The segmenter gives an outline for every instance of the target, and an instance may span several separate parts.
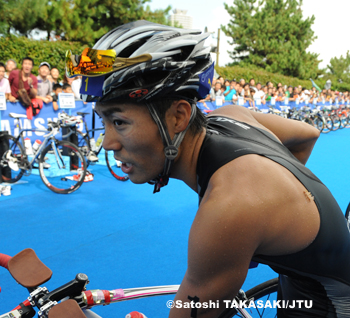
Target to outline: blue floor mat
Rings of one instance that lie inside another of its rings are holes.
[[[119,182],[111,176],[106,166],[96,164],[92,169],[95,177],[93,182],[86,183],[77,191],[68,195],[61,195],[51,192],[42,182],[39,176],[22,177],[21,183],[12,185],[12,195],[0,197],[1,228],[0,252],[12,255],[27,247],[33,248],[41,259],[53,270],[53,277],[46,285],[50,290],[74,278],[77,273],[82,272],[87,274],[90,280],[89,289],[99,288],[110,289],[171,284],[180,284],[186,270],[187,262],[187,243],[189,231],[196,212],[198,201],[197,195],[180,181],[172,180],[160,193],[152,195],[153,187],[149,185],[135,185],[130,182]],[[350,154],[350,128],[321,135],[316,145],[307,165],[330,189],[344,211],[350,199],[347,189],[350,172],[348,161]],[[165,318],[169,311],[166,307],[166,302],[172,296],[165,296],[148,299],[136,300],[95,309],[103,317],[124,317],[126,313],[135,310],[143,312],[150,318]],[[0,268],[0,313],[7,312],[16,306],[28,296],[26,290],[15,283],[6,270]],[[256,269],[250,270],[243,288],[247,289],[259,283],[276,276],[274,272],[266,266],[261,265]]]

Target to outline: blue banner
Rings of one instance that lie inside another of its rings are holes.
[[[31,120],[24,118],[20,119],[21,127],[24,129],[32,129],[34,130],[23,133],[25,138],[30,138],[33,144],[36,139],[43,139],[44,132],[36,132],[35,129],[45,130],[47,126],[48,121],[57,121],[58,117],[58,113],[63,110],[53,111],[52,103],[44,104],[44,105],[38,116],[35,117]],[[13,103],[7,102],[7,110],[0,110],[0,119],[1,125],[0,130],[7,131],[11,135],[18,136],[19,130],[16,126],[16,119],[9,117],[10,112],[26,115],[26,109],[19,103]],[[333,106],[349,105],[349,102],[344,103],[337,100],[333,102],[318,102],[317,104],[305,103],[298,103],[290,100],[287,106],[284,102],[275,102],[274,108],[280,110],[286,106],[292,108],[296,107],[298,109],[302,107],[307,106],[311,108]],[[75,109],[66,110],[67,113],[74,116],[80,117],[76,112],[85,112],[90,114],[85,117],[89,129],[92,129],[92,114],[94,103],[83,103],[83,101],[75,101]],[[226,105],[232,105],[232,102],[226,102],[221,106],[217,107],[215,102],[208,101],[204,103],[198,103],[197,105],[202,112],[206,114],[210,113],[213,110]],[[262,111],[267,112],[272,102],[265,102],[267,103],[256,107]],[[101,119],[96,115],[95,118],[95,128],[99,128],[102,127]],[[80,124],[78,129],[84,132],[85,128],[83,124]],[[96,140],[101,132],[97,131],[94,136]],[[245,107],[250,107],[248,102],[243,105]],[[57,138],[62,138],[58,134]]]
[[[260,111],[267,112],[269,109],[269,107],[273,107],[279,110],[281,110],[286,107],[299,109],[306,106],[312,109],[318,107],[322,108],[325,107],[334,106],[341,107],[339,106],[349,105],[349,101],[345,102],[336,100],[332,102],[327,101],[323,102],[311,103],[304,103],[306,102],[299,103],[295,101],[288,101],[288,105],[283,101],[274,101],[272,104],[271,101],[265,103],[258,106],[255,104],[257,109],[262,110]],[[226,101],[222,106],[216,106],[216,102],[205,101],[207,102],[203,102],[197,103],[198,108],[204,113],[209,113],[214,110],[223,106],[230,105],[234,104]],[[247,108],[251,106],[246,101],[242,106]]]
[[[54,111],[51,103],[45,104],[40,112],[40,113],[31,120],[24,118],[19,119],[22,129],[35,129],[46,130],[48,121],[57,121],[58,117],[58,113],[63,110]],[[7,131],[11,135],[18,136],[19,130],[16,126],[16,119],[10,117],[8,113],[26,114],[26,109],[19,103],[12,103],[8,102],[7,105],[6,110],[2,111],[0,109],[1,129],[3,131]],[[90,114],[85,117],[90,130],[92,127],[92,113],[93,103],[88,103],[84,104],[83,101],[75,101],[75,109],[66,110],[67,113],[74,116],[81,117],[77,115],[77,112],[85,112]],[[24,138],[31,138],[32,144],[37,139],[43,139],[44,132],[27,131],[29,132],[24,132]],[[101,119],[96,114],[95,119],[95,128],[102,127]],[[84,125],[80,123],[78,130],[85,131]],[[101,131],[97,131],[95,138],[97,138]],[[56,136],[59,140],[62,137],[58,135]]]

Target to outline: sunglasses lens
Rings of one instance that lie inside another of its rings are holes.
[[[66,53],[66,72],[69,77],[72,77],[80,75],[91,76],[98,76],[113,71],[113,64],[116,58],[116,52],[113,50],[98,50],[87,48],[86,47],[80,56],[76,55],[72,55],[71,51],[69,49]]]

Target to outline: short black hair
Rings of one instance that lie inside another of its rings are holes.
[[[58,83],[56,84],[54,84],[53,87],[53,91],[57,90],[58,88],[62,88],[62,85]]]
[[[4,67],[6,71],[5,64],[1,62],[0,63],[0,67]]]
[[[23,66],[23,62],[26,60],[30,60],[31,61],[33,66],[34,66],[34,60],[30,57],[27,56],[22,59],[22,64]]]
[[[173,102],[182,99],[184,99],[191,104],[195,103],[195,101],[190,99],[184,98],[174,97],[170,97],[168,98],[162,99],[158,99],[151,102],[154,108],[156,108],[159,116],[163,123],[166,125],[165,116],[167,111],[171,106]],[[197,106],[195,116],[189,128],[189,131],[194,135],[195,135],[201,132],[203,127],[204,129],[207,125],[207,119],[205,116]]]
[[[67,83],[64,83],[62,87],[63,90],[68,89],[66,88],[71,87],[71,85]]]

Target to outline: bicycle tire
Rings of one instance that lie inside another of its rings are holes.
[[[129,180],[129,179],[128,175],[124,174],[121,169],[116,163],[116,161],[112,155],[111,156],[112,151],[107,151],[106,149],[105,154],[105,158],[108,169],[113,176],[114,177],[118,180],[121,181],[125,181]]]
[[[272,299],[275,300],[277,296],[278,284],[278,277],[273,279],[269,280],[258,285],[250,289],[245,293],[248,300],[248,305],[251,300],[257,301],[255,300],[261,300],[263,297],[265,301]],[[254,318],[258,317],[262,317],[266,318],[271,317],[277,317],[277,312],[276,308],[247,308],[248,313]],[[221,318],[242,317],[242,315],[238,313],[235,308],[228,308],[218,317]]]
[[[333,122],[332,118],[327,116],[328,117],[322,116],[322,119],[324,123],[324,127],[322,131],[322,133],[328,133],[333,130]]]
[[[318,129],[321,133],[322,132],[324,128],[324,124],[323,120],[318,117],[315,117],[313,121],[314,121],[314,127]]]
[[[76,132],[78,139],[78,147],[79,149],[83,154],[85,158],[87,167],[90,165],[91,161],[89,160],[88,159],[88,155],[90,154],[91,150],[90,139],[88,135],[83,133],[79,130],[76,130]]]
[[[349,113],[346,117],[346,124],[345,128],[349,128],[350,126],[350,115]]]
[[[45,185],[51,190],[56,193],[63,194],[68,194],[75,191],[83,184],[87,170],[85,158],[77,146],[70,142],[55,140],[48,145],[42,152],[39,161],[39,170],[40,176]],[[58,151],[58,154],[53,147],[53,143]],[[56,155],[60,154],[60,156]]]
[[[20,180],[25,172],[25,169],[20,169],[17,171],[10,168],[6,159],[0,158],[0,167],[2,172],[2,176],[1,177],[4,183],[5,182],[10,183],[14,183]],[[23,159],[26,157],[25,152],[21,144],[14,136],[10,135],[5,135],[1,137],[9,146],[9,150],[13,151],[12,152],[12,155],[17,158],[19,162],[18,163],[20,167],[23,162]]]
[[[340,121],[340,127],[338,128],[342,129],[346,127],[347,125],[347,117],[345,115],[341,114],[339,117]]]
[[[312,126],[315,126],[314,122],[311,118],[307,117],[305,117],[302,121]]]
[[[341,125],[341,122],[338,116],[332,116],[333,125],[333,129],[331,130],[335,131],[339,129]]]

